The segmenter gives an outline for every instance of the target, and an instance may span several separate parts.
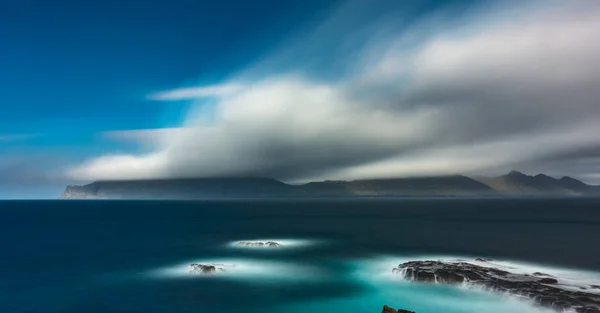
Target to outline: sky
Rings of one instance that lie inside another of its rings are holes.
[[[488,0],[408,1],[386,0],[293,0],[283,1],[117,0],[91,1],[0,0],[0,198],[57,198],[67,184],[85,184],[96,180],[232,176],[261,176],[296,183],[327,179],[357,179],[460,174],[475,175],[498,175],[514,169],[533,174],[541,172],[558,177],[567,175],[600,185],[600,50],[600,2],[594,0],[544,1]]]

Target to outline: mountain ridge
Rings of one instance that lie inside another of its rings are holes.
[[[65,199],[230,199],[253,198],[291,198],[338,197],[451,196],[455,197],[466,196],[600,196],[600,186],[588,185],[576,179],[566,176],[558,179],[542,174],[532,176],[516,171],[512,171],[505,175],[496,177],[475,179],[464,175],[450,175],[442,176],[354,180],[350,181],[328,180],[297,185],[288,184],[272,178],[250,177],[160,179],[146,180],[98,181],[82,186],[67,186],[60,198]]]
[[[542,173],[535,175],[527,175],[514,170],[506,175],[495,177],[478,179],[500,193],[506,195],[520,195],[543,196],[555,195],[576,196],[589,196],[600,195],[600,186],[588,185],[576,179],[566,176],[559,179],[551,177]]]

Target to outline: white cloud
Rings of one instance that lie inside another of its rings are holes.
[[[142,156],[124,155],[107,155],[96,158],[68,171],[68,175],[76,179],[100,179],[104,180],[119,179],[147,179],[160,177],[164,175],[167,163],[164,153],[159,152]]]
[[[235,84],[222,84],[218,85],[184,88],[160,92],[150,95],[149,98],[155,100],[169,101],[180,100],[190,100],[209,97],[221,97],[233,94],[243,89],[243,85],[239,84]]]
[[[189,115],[183,130],[120,132],[119,137],[154,138],[155,152],[136,156],[105,156],[76,167],[69,173],[74,177],[87,180],[100,179],[232,175],[257,175],[297,181],[327,178],[359,178],[464,173],[533,162],[600,144],[600,138],[594,135],[600,132],[600,81],[600,40],[595,40],[600,30],[600,7],[583,1],[575,1],[557,8],[522,12],[514,22],[498,12],[479,13],[468,24],[443,30],[444,20],[426,24],[428,28],[411,28],[406,32],[390,38],[389,43],[363,47],[366,52],[360,61],[347,64],[353,74],[334,81],[315,80],[309,75],[272,75],[251,84],[234,79],[221,85],[179,90],[157,94],[160,99],[187,99],[210,95],[215,97],[214,115],[210,124],[203,123],[196,114]],[[414,34],[429,33],[422,42],[414,43]],[[306,61],[298,57],[299,67]],[[407,50],[406,42],[413,43]]]
[[[397,176],[444,175],[471,173],[519,163],[562,152],[572,151],[598,143],[596,136],[600,131],[600,120],[595,120],[573,128],[561,129],[508,137],[498,141],[484,142],[423,150],[403,156],[345,169],[332,174],[332,179],[352,179],[356,177],[372,177],[387,178]]]

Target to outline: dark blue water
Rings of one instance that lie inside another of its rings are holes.
[[[514,199],[510,200],[442,199],[362,200],[240,201],[203,202],[81,201],[0,201],[0,312],[174,312],[324,312],[333,310],[352,312],[380,312],[384,303],[422,312],[496,312],[537,310],[522,303],[515,303],[486,294],[444,287],[409,284],[381,276],[402,260],[428,255],[461,256],[483,256],[505,260],[529,262],[551,267],[576,269],[586,273],[600,272],[600,199]],[[220,261],[238,264],[242,270],[235,274],[207,277],[189,276],[185,266],[192,261]],[[297,246],[291,244],[283,249],[238,249],[227,246],[231,241],[262,238],[300,240]]]

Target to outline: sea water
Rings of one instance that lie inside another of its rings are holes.
[[[583,280],[589,283],[600,281],[600,199],[330,199],[323,200],[215,201],[0,201],[0,312],[101,312],[105,313],[172,312],[264,312],[268,313],[345,312],[380,312],[384,304],[421,313],[545,312],[529,303],[504,295],[498,295],[471,288],[411,283],[392,273],[392,268],[407,260],[487,257],[516,271],[538,269],[560,275],[574,281]],[[210,275],[190,274],[190,263],[215,263],[227,265],[227,271]],[[237,241],[278,241],[284,246],[276,248],[253,248],[236,246]]]

